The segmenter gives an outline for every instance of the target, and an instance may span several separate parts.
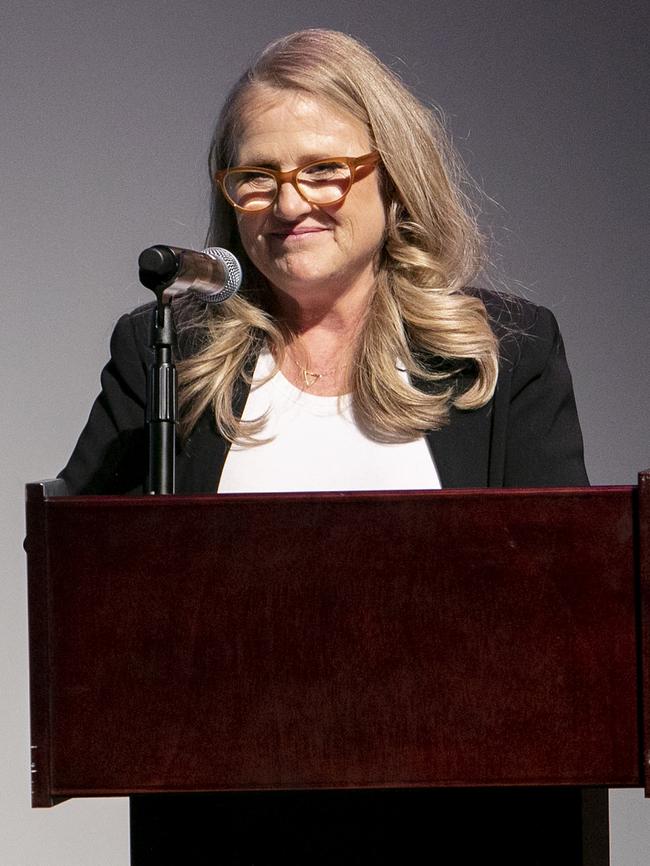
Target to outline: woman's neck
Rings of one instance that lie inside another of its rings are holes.
[[[317,395],[332,396],[347,393],[350,389],[350,372],[359,337],[370,302],[372,292],[348,294],[340,297],[332,304],[319,303],[313,298],[299,304],[292,298],[275,293],[278,308],[276,314],[284,323],[288,332],[287,349],[281,368],[286,378],[298,387]]]

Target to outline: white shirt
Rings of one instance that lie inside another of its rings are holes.
[[[296,388],[279,371],[267,382],[259,384],[273,369],[274,362],[269,350],[263,350],[258,359],[251,388],[242,416],[244,420],[252,420],[268,412],[266,427],[259,436],[268,441],[256,446],[231,445],[218,487],[219,493],[250,492],[345,491],[380,490],[441,489],[436,468],[424,437],[408,443],[388,444],[372,441],[357,427],[352,414],[350,394],[339,397],[317,396]]]

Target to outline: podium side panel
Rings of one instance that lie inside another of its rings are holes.
[[[28,592],[29,648],[31,755],[31,776],[32,806],[37,807],[48,807],[54,804],[51,792],[50,731],[50,635],[49,620],[50,604],[48,554],[47,501],[43,483],[33,483],[26,486],[26,521],[27,533],[25,543],[27,558]]]
[[[641,676],[643,692],[642,750],[646,797],[650,797],[650,470],[639,474],[639,493],[638,506],[639,528],[639,562],[642,636],[641,645]]]

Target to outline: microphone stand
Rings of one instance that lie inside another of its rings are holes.
[[[175,458],[177,407],[177,385],[176,370],[172,356],[172,349],[174,334],[171,307],[159,298],[153,313],[151,328],[151,347],[154,352],[154,361],[148,368],[146,406],[146,425],[148,433],[148,471],[146,493],[151,494],[173,494],[175,490]]]
[[[176,259],[170,251],[170,261],[162,261],[163,257],[157,251],[145,250],[139,258],[139,274],[141,283],[156,294],[157,302],[152,315],[150,345],[154,354],[154,359],[147,372],[146,407],[145,418],[148,437],[148,470],[145,492],[154,495],[175,493],[175,460],[177,405],[177,378],[172,353],[174,330],[170,304],[171,298],[166,298],[164,294],[177,267]]]

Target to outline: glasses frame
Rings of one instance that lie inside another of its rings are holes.
[[[237,210],[243,213],[262,213],[273,206],[277,200],[282,184],[290,183],[303,200],[313,205],[326,207],[343,201],[350,191],[355,181],[358,168],[370,165],[375,166],[380,161],[380,155],[376,150],[358,157],[337,156],[333,157],[326,157],[314,160],[287,171],[283,171],[248,165],[237,166],[217,171],[214,175],[214,179],[227,201]],[[330,201],[324,202],[313,202],[301,190],[296,179],[299,173],[313,166],[332,162],[338,162],[346,164],[350,170],[350,179],[348,187],[343,194]],[[226,180],[229,174],[243,171],[253,171],[273,177],[276,183],[275,195],[268,205],[261,208],[250,209],[237,204],[229,195],[226,188]]]

